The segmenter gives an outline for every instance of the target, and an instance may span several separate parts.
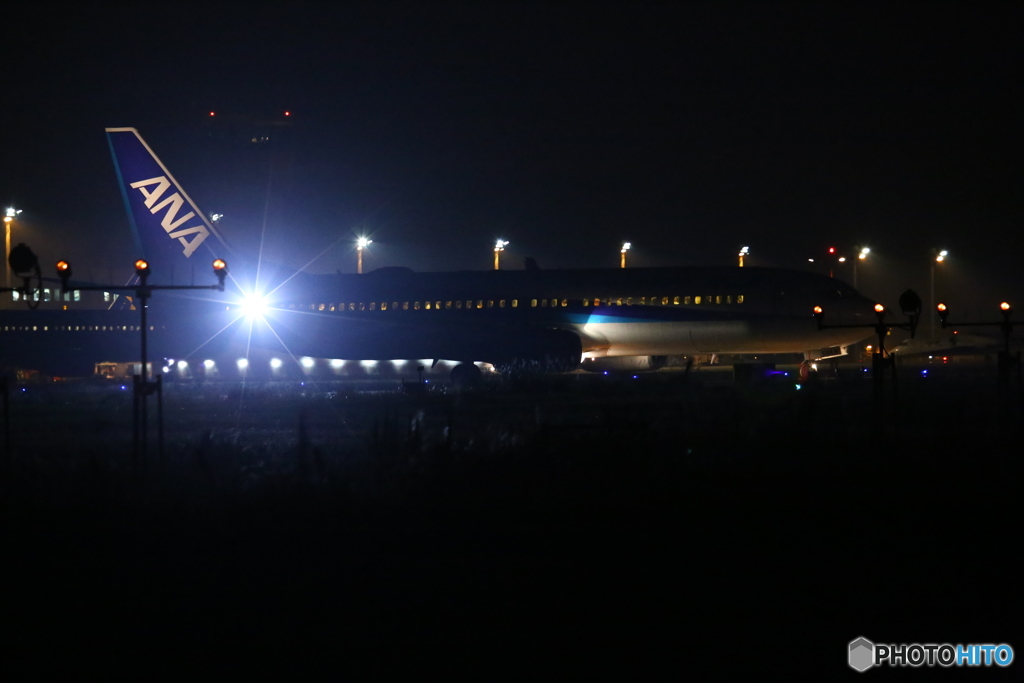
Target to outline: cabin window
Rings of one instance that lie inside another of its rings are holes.
[[[472,300],[468,300],[465,302],[467,310],[468,309],[472,309],[473,307],[473,302]]]
[[[373,311],[376,310],[376,302],[371,302],[369,306],[369,310]]]
[[[478,309],[482,309],[483,307],[483,300],[477,300],[476,307]]]
[[[323,311],[326,309],[326,305],[324,303],[320,303],[318,309],[319,311]]]
[[[711,304],[713,300],[713,296],[711,295],[707,295],[704,300],[705,304]]]
[[[424,303],[424,308],[427,310],[431,310],[432,306],[432,302],[428,301]]]
[[[631,306],[633,303],[633,298],[631,297],[627,297],[626,301],[626,305]]]
[[[720,305],[722,303],[722,299],[721,295],[716,295],[715,298],[715,303]]]
[[[585,307],[589,306],[589,300],[588,298],[584,298],[582,304],[583,302],[583,306]]]
[[[407,302],[403,302],[402,305],[402,310],[408,310],[409,306],[409,303]]]
[[[538,300],[536,299],[532,299],[531,302],[531,307],[537,307],[538,303]]]
[[[487,303],[487,308],[493,308],[494,304],[494,301],[492,300],[488,300]]]
[[[600,304],[601,300],[599,298],[595,298],[593,301],[593,306],[598,307],[596,306],[600,306]]]
[[[452,303],[450,300],[445,302],[445,309],[451,309],[452,307]]]
[[[740,304],[744,303],[744,296],[742,295],[738,295],[736,299],[736,301],[739,305]]]
[[[699,296],[695,296],[694,299],[694,304],[699,305],[701,302],[701,297]]]
[[[386,302],[381,302],[381,309],[379,310],[386,311],[388,308],[388,303]]]
[[[361,311],[365,311],[365,304],[361,302],[359,304],[359,310]]]
[[[461,309],[463,305],[463,301],[459,300],[455,302],[455,305],[456,309]]]
[[[567,307],[568,303],[568,300],[566,299],[562,299],[561,304],[562,307]]]
[[[348,305],[348,310],[350,311],[354,311],[355,309],[355,303],[351,302],[349,302]]]
[[[662,297],[661,304],[664,305],[668,305],[669,301],[669,297],[665,296],[666,297]],[[674,303],[677,304],[679,303],[678,299],[680,298],[676,297],[675,298]]]
[[[511,304],[513,308],[517,308],[518,306],[518,301],[517,299],[513,299],[511,303]]]
[[[434,303],[435,305],[434,306],[435,310],[439,310],[441,307],[441,301],[435,301]]]
[[[506,304],[506,301],[504,300],[499,300],[499,306],[500,308],[504,308]]]
[[[419,310],[420,308],[420,302],[416,301],[413,306],[414,310]]]
[[[727,304],[731,304],[732,302],[732,296],[730,295],[726,295],[725,299],[725,303]]]
[[[541,307],[547,307],[548,303],[548,300],[546,299],[541,299]]]

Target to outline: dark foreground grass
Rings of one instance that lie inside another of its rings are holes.
[[[905,384],[899,406],[887,405],[883,427],[873,429],[865,386],[838,381],[795,391],[791,386],[704,387],[674,379],[597,384],[555,380],[526,392],[499,387],[468,396],[360,394],[350,388],[272,389],[244,400],[222,388],[183,389],[168,397],[168,443],[163,457],[133,461],[116,398],[54,393],[16,404],[16,448],[3,473],[4,613],[10,666],[37,677],[55,667],[113,678],[151,678],[178,675],[310,678],[325,672],[357,678],[445,673],[462,678],[720,677],[759,671],[830,678],[847,673],[845,644],[861,634],[877,642],[1016,642],[1021,604],[1018,536],[1021,478],[1019,406],[1000,411],[983,377],[942,385]],[[75,415],[44,430],[45,416],[71,401]]]

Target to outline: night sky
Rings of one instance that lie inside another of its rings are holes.
[[[127,273],[135,256],[103,128],[135,126],[203,210],[225,214],[224,231],[234,246],[255,253],[264,234],[264,253],[280,263],[317,272],[355,272],[354,237],[362,232],[373,238],[366,267],[401,265],[420,270],[487,269],[494,238],[509,239],[502,265],[516,269],[531,255],[545,268],[616,267],[620,242],[631,240],[630,266],[734,264],[739,246],[751,245],[750,264],[828,270],[819,259],[832,244],[851,257],[858,246],[871,246],[872,258],[857,269],[860,289],[891,304],[908,285],[926,295],[932,249],[951,250],[935,281],[940,296],[976,316],[1002,298],[1024,300],[1021,180],[1024,5],[1017,3],[508,3],[344,3],[341,7],[293,2],[224,7],[213,4],[5,8],[2,68],[4,103],[0,201],[24,210],[14,240],[28,242],[46,263],[64,257]],[[836,275],[852,282],[849,265],[840,265]]]

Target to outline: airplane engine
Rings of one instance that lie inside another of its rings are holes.
[[[667,356],[614,356],[586,359],[582,365],[583,369],[592,372],[616,372],[629,373],[655,371],[665,367],[667,360]]]

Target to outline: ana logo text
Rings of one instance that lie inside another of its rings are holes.
[[[130,184],[131,188],[139,190],[145,198],[145,205],[154,215],[163,208],[167,209],[161,220],[161,225],[171,238],[176,238],[184,246],[184,255],[189,258],[195,250],[209,235],[209,231],[202,223],[189,227],[178,229],[184,223],[195,217],[195,212],[190,211],[180,218],[176,218],[178,213],[185,201],[179,192],[175,192],[161,201],[160,200],[171,184],[165,176],[135,182]],[[186,238],[190,235],[195,235],[191,240]],[[147,189],[155,185],[155,189]]]

